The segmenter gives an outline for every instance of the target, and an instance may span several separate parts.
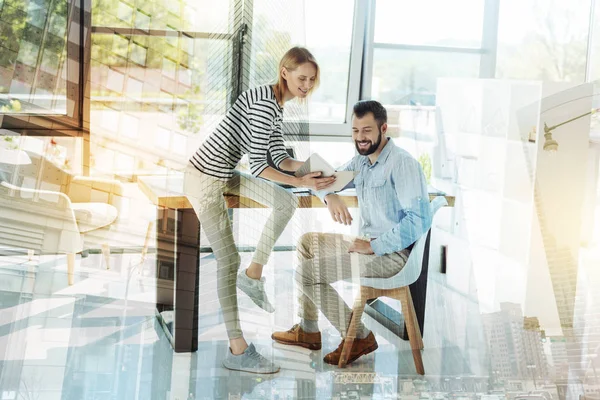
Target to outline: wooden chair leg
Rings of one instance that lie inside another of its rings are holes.
[[[68,283],[69,285],[73,285],[74,281],[74,277],[75,257],[75,253],[68,253],[67,256],[67,265],[68,279]]]
[[[356,299],[354,305],[351,318],[346,335],[344,339],[344,344],[340,358],[338,362],[338,367],[343,369],[347,365],[347,361],[350,357],[352,347],[354,340],[356,336],[357,327],[361,320],[367,298],[364,294],[364,291],[361,287],[361,293],[360,297]]]
[[[408,307],[411,311],[412,325],[414,326],[415,330],[417,346],[419,350],[424,350],[424,345],[421,332],[418,320],[414,306],[414,302],[413,302],[411,293],[409,288],[407,288],[408,299],[408,303],[409,303]]]
[[[411,294],[408,287],[401,288],[402,294],[401,296],[402,310],[405,316],[405,321],[416,369],[420,375],[424,375],[424,368],[421,353],[421,349],[423,348],[423,344],[421,335],[415,312]]]
[[[110,248],[108,244],[102,244],[101,247],[103,256],[105,261],[106,269],[109,270],[110,268]]]

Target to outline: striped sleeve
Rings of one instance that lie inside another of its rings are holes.
[[[283,137],[281,132],[276,132],[271,138],[269,152],[270,150],[271,157],[275,166],[280,169],[281,162],[290,157],[285,148],[284,143]]]
[[[257,177],[268,167],[267,158],[267,152],[269,149],[269,145],[271,133],[271,128],[274,120],[276,112],[272,105],[264,101],[258,101],[248,107],[248,118],[250,123],[251,137],[249,156],[250,170],[252,175]]]

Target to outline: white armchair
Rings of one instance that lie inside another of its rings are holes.
[[[74,276],[75,254],[89,248],[102,248],[106,267],[110,268],[110,249],[108,243],[110,229],[118,220],[121,209],[123,190],[121,182],[111,180],[74,176],[38,154],[26,152],[31,162],[24,164],[9,164],[0,159],[0,245],[4,247],[26,249],[42,254],[67,254],[69,284],[73,284]]]

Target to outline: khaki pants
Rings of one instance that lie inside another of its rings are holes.
[[[224,194],[233,194],[246,197],[273,209],[263,229],[252,261],[265,266],[275,243],[292,217],[298,205],[298,200],[294,194],[271,182],[234,170],[234,176],[228,180],[222,180],[202,173],[190,164],[185,171],[184,191],[192,205],[207,236],[217,263],[217,291],[229,338],[233,339],[242,337],[239,319],[236,288],[237,274],[240,264],[240,257],[235,244]]]
[[[299,316],[307,320],[318,320],[318,309],[322,311],[325,316],[340,333],[344,338],[349,325],[352,311],[331,284],[337,281],[351,279],[358,284],[360,277],[388,278],[395,275],[405,266],[410,252],[406,250],[382,256],[348,253],[348,249],[355,238],[339,234],[315,233],[307,233],[301,237],[297,248],[299,261],[298,267],[296,271],[296,280],[300,288],[299,293]],[[362,322],[357,327],[362,330]]]

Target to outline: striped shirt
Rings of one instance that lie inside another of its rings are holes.
[[[283,111],[276,100],[272,86],[268,85],[248,90],[241,94],[223,119],[190,159],[191,163],[200,171],[206,174],[217,178],[228,179],[233,176],[233,171],[243,155],[248,154],[251,174],[257,177],[268,167],[267,160],[267,152],[270,152],[274,164],[278,169],[281,162],[290,157],[285,149],[281,128]]]

